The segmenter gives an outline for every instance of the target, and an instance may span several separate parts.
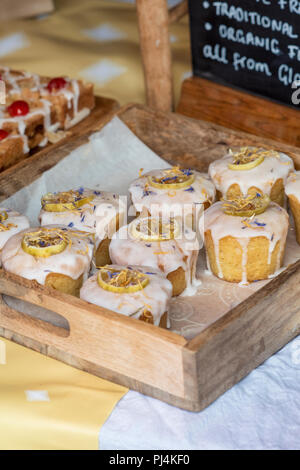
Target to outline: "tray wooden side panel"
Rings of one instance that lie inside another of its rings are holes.
[[[80,145],[86,143],[90,134],[96,131],[108,122],[118,109],[120,105],[114,100],[101,97],[96,97],[96,106],[89,116],[68,131],[67,136],[56,143],[47,145],[44,149],[39,150],[32,155],[24,159],[15,165],[0,173],[0,202],[9,197],[19,190],[28,185],[41,176],[41,174],[51,168],[63,158]]]
[[[184,357],[189,358],[189,354],[196,354],[196,363],[198,383],[198,396],[195,400],[196,410],[204,409],[217,398],[290,341],[300,333],[300,261],[297,261],[265,286],[217,321],[188,343],[185,348]]]
[[[291,156],[294,160],[296,168],[300,170],[300,152],[294,147],[233,130],[227,129],[212,123],[196,120],[172,113],[168,114],[156,111],[141,105],[127,105],[118,110],[116,102],[109,111],[101,113],[99,108],[100,115],[91,123],[79,123],[85,126],[78,134],[39,152],[0,174],[0,202],[4,200],[31,183],[79,146],[86,143],[90,134],[102,128],[114,115],[118,115],[141,140],[163,158],[172,163],[194,168],[200,171],[207,171],[209,163],[216,159],[221,158],[228,147],[243,145],[262,145],[280,150]]]
[[[189,386],[184,386],[188,393],[183,397],[176,395],[177,391],[175,388],[169,392],[161,390],[161,388],[152,386],[144,382],[138,381],[133,377],[125,375],[103,366],[83,359],[75,355],[68,353],[53,346],[47,345],[26,336],[20,335],[9,329],[0,327],[0,336],[28,348],[69,365],[83,371],[123,386],[172,405],[187,410],[194,411],[198,408],[194,396],[198,398],[197,394],[192,397],[189,391]],[[1,311],[1,299],[0,301],[0,313]],[[198,382],[193,379],[195,384]]]
[[[222,158],[229,147],[250,145],[276,149],[290,155],[294,160],[296,169],[300,169],[300,151],[296,147],[265,138],[226,128],[214,123],[194,119],[177,114],[160,112],[141,105],[129,105],[118,112],[119,116],[132,131],[147,145],[160,156],[171,163],[194,168],[200,171],[207,171],[209,164],[216,159]]]
[[[201,119],[212,122],[230,128],[254,134],[264,138],[269,138],[292,145],[300,147],[300,135],[299,110],[244,92],[207,80],[197,77],[193,77],[184,81],[182,86],[180,102],[177,108],[177,112],[196,119]],[[291,89],[291,101],[292,99],[292,94],[295,90]]]
[[[44,288],[36,283],[0,270],[0,293],[43,307],[64,317],[69,322],[69,331],[21,313],[7,306],[2,296],[0,303],[0,335],[81,369],[108,379],[175,405],[190,409],[194,407],[185,382],[185,372],[182,357],[182,351],[187,342],[183,337],[168,331],[115,313],[51,289]]]

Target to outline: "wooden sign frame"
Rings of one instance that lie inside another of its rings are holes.
[[[181,92],[181,97],[176,112],[198,119],[203,119],[229,128],[251,133],[295,146],[300,146],[300,116],[299,111],[286,105],[282,105],[261,97],[207,80],[197,77],[193,77],[184,81]],[[167,0],[137,0],[137,7],[140,36],[141,51],[144,70],[147,101],[148,106],[166,112],[174,109],[172,69],[171,49],[169,37],[169,25],[188,13],[188,1],[185,0],[168,12]]]

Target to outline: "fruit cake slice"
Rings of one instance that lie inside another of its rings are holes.
[[[62,129],[68,129],[79,122],[87,116],[95,105],[95,101],[93,93],[93,84],[89,83],[86,84],[79,80],[71,79],[64,77],[58,77],[53,79],[43,78],[41,80],[41,96],[50,102],[55,112],[55,116]]]
[[[0,79],[5,82],[6,92],[6,104],[0,106],[0,171],[11,166],[28,154],[31,149],[44,146],[49,142],[56,141],[57,131],[69,129],[87,116],[95,104],[92,84],[85,84],[79,80],[74,80],[64,77],[51,78],[43,77],[25,72],[12,70],[6,67],[0,67]]]
[[[0,170],[4,170],[18,161],[28,154],[30,150],[38,146],[42,147],[46,145],[48,141],[47,133],[55,130],[59,127],[55,122],[54,118],[55,114],[52,110],[50,103],[45,100],[30,101],[20,100],[13,101],[12,97],[8,94],[6,106],[0,106]]]
[[[6,67],[0,67],[0,79],[5,82],[6,90],[6,96],[16,100],[20,99],[25,100],[38,100],[40,97],[40,77],[35,74],[31,74],[27,72],[13,70]]]

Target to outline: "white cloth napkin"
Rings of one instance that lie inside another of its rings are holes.
[[[103,450],[186,449],[235,449],[239,450],[250,449],[283,449],[300,449],[300,337],[298,337],[256,369],[202,412],[196,413],[181,410],[156,400],[131,391],[122,398],[100,431],[99,440],[99,448]]]

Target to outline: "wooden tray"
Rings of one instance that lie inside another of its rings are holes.
[[[300,332],[300,262],[299,260],[244,301],[208,327],[192,340],[188,341],[179,335],[89,304],[81,300],[41,286],[34,282],[0,271],[0,335],[11,340],[76,367],[185,409],[199,411],[207,406]],[[179,115],[159,113],[139,105],[128,105],[116,113],[145,143],[169,162],[184,164],[199,170],[206,170],[211,161],[222,156],[226,147],[236,145],[262,145],[280,149],[293,157],[298,168],[300,164],[300,151],[292,147],[223,128],[207,122],[196,121]],[[24,163],[7,182],[0,177],[1,195],[6,197],[36,179],[45,168],[44,161],[35,156]],[[59,315],[66,320],[58,326],[25,315],[10,307],[10,297],[31,303],[34,310],[46,309]],[[54,150],[49,150],[47,157],[47,168],[51,167],[71,150],[87,140],[87,134],[67,143]],[[95,129],[103,126],[102,121]]]
[[[48,168],[47,156],[49,152],[59,151],[59,148],[66,143],[71,141],[75,136],[79,137],[93,130],[98,123],[105,122],[106,117],[110,118],[112,112],[116,111],[119,107],[118,102],[112,99],[98,96],[99,97],[95,97],[95,107],[88,116],[76,125],[67,131],[67,136],[56,143],[51,144],[49,143],[45,148],[32,150],[28,157],[23,157],[23,159],[11,167],[1,172],[0,173],[1,182],[0,189],[0,201],[6,198],[2,193],[2,183],[7,180],[10,181],[13,177],[17,183],[18,178],[15,178],[15,172],[24,175],[19,179],[26,184],[26,179],[25,168],[32,168],[35,162],[44,162],[39,169],[39,175]]]

